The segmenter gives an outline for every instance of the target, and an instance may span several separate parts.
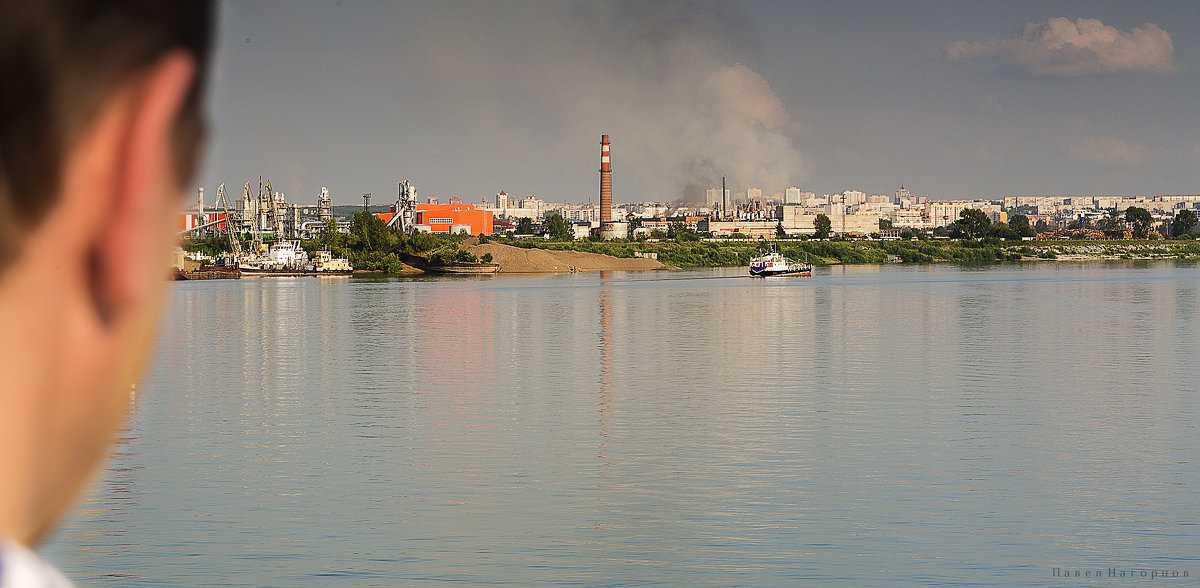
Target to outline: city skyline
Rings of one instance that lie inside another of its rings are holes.
[[[458,3],[383,5],[341,3],[303,4],[222,4],[212,100],[213,137],[198,184],[211,191],[265,175],[293,201],[310,201],[326,185],[338,204],[355,204],[368,191],[377,203],[390,202],[402,176],[421,187],[422,194],[476,201],[502,191],[564,202],[597,201],[597,134],[612,135],[614,202],[671,201],[687,194],[696,203],[726,175],[733,193],[757,186],[770,195],[791,186],[819,194],[854,190],[889,195],[901,186],[934,199],[997,198],[1021,194],[1196,194],[1200,127],[1186,98],[1196,85],[1196,58],[1200,51],[1196,11],[1187,3],[1010,3],[1002,6],[866,3],[803,6],[769,3],[544,4]]]

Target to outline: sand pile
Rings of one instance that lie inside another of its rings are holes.
[[[655,260],[640,258],[618,258],[600,254],[571,251],[552,251],[537,249],[525,249],[497,243],[489,243],[481,245],[476,244],[463,247],[481,258],[486,253],[492,253],[494,263],[500,264],[502,273],[545,273],[579,271],[621,270],[626,271],[667,269],[664,265]]]

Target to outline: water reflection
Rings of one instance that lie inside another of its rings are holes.
[[[450,583],[714,584],[1046,584],[1048,566],[1195,565],[1199,540],[1188,523],[1200,475],[1195,394],[1199,275],[1194,266],[1050,264],[960,270],[946,265],[822,269],[812,279],[752,280],[725,270],[666,274],[602,273],[519,278],[423,280],[250,280],[172,285],[174,308],[128,435],[107,474],[47,552],[79,579],[124,574],[114,585],[217,584],[288,585]]]
[[[599,299],[600,332],[599,337],[599,356],[600,360],[599,391],[599,434],[601,438],[599,457],[609,467],[613,466],[607,453],[607,440],[612,434],[610,428],[611,404],[613,369],[612,362],[613,346],[612,271],[602,271],[599,275],[600,284]],[[607,475],[607,468],[600,474]]]

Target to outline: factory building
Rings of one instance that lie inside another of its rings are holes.
[[[477,210],[473,204],[454,203],[450,204],[416,204],[416,230],[438,233],[454,233],[465,231],[471,235],[492,235],[493,213],[489,210]]]

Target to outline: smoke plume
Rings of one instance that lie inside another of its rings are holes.
[[[534,4],[527,14],[490,8],[491,4],[471,5],[470,16],[446,23],[428,45],[432,77],[453,84],[463,92],[484,92],[494,103],[488,112],[471,114],[494,125],[494,119],[513,119],[512,113],[534,108],[539,114],[525,122],[541,131],[557,126],[564,140],[556,149],[575,149],[582,141],[598,159],[600,133],[612,135],[615,201],[703,199],[705,188],[718,187],[724,175],[732,192],[758,186],[768,194],[804,180],[804,161],[793,140],[797,130],[767,79],[748,65],[735,46],[740,18],[718,6],[692,3]],[[510,134],[515,145],[527,151],[547,148],[518,131]]]

